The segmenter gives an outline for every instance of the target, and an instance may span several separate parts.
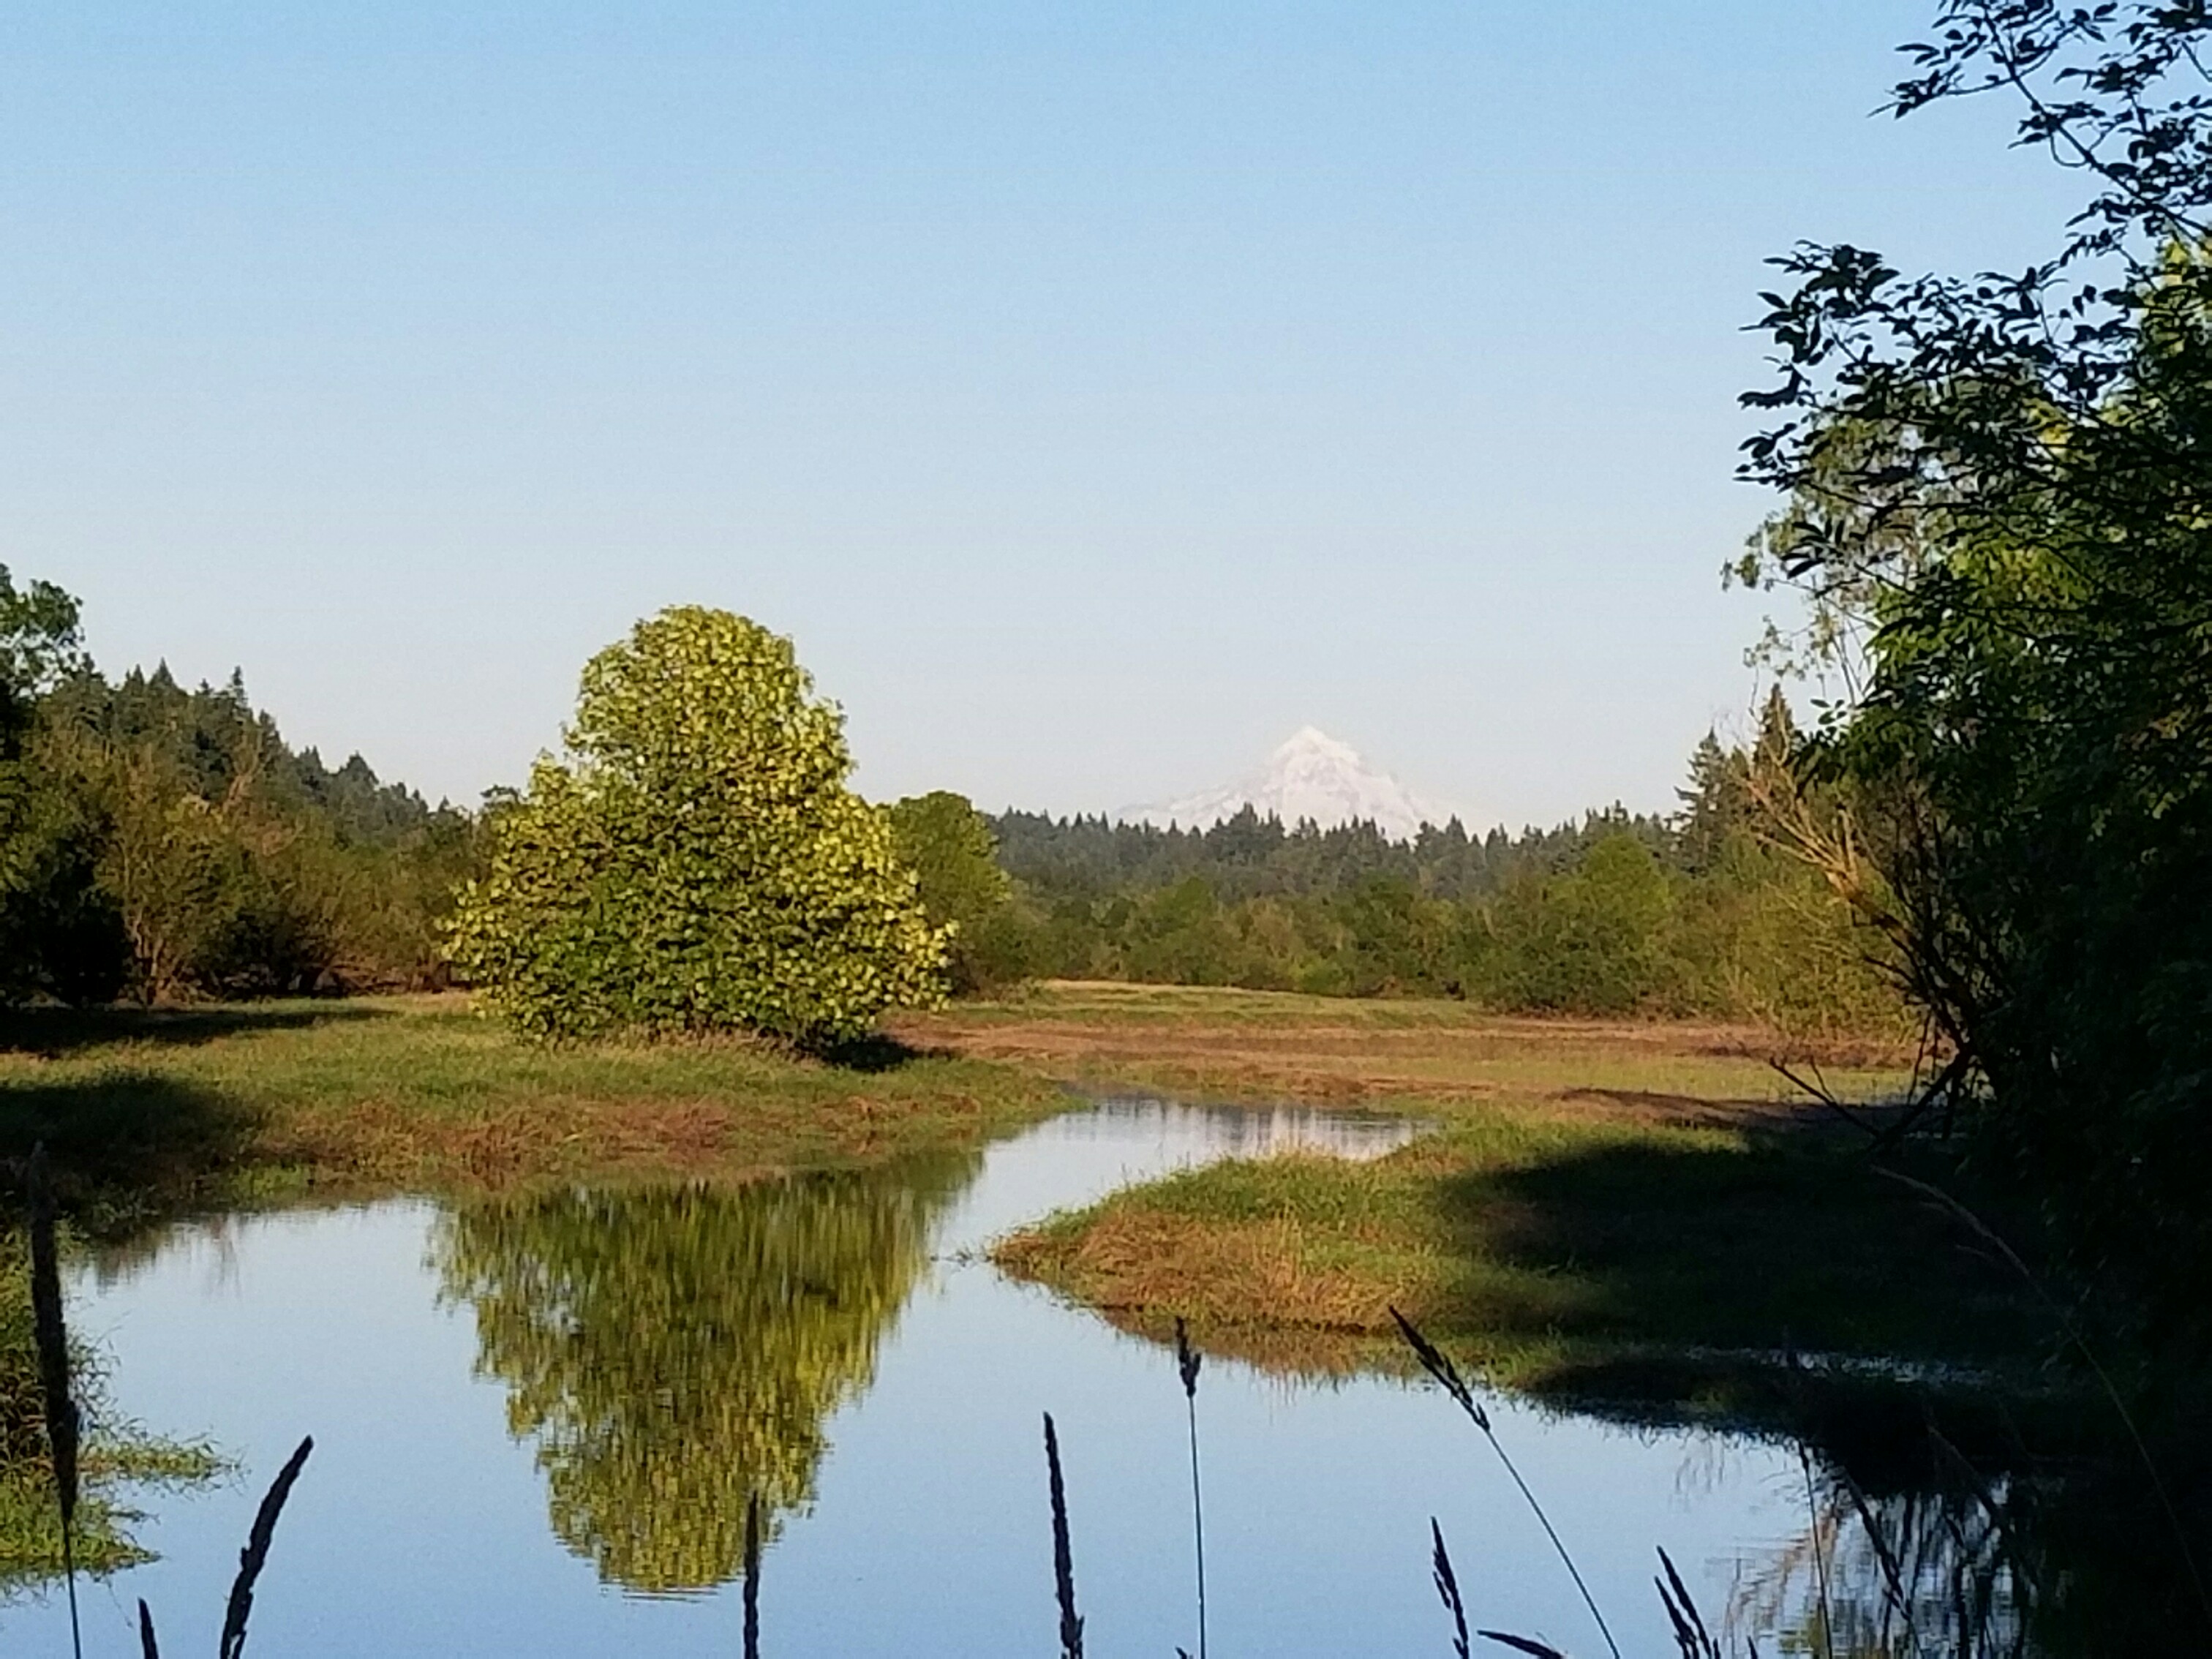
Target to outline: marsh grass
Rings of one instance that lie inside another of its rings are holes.
[[[82,1638],[76,1589],[76,1569],[74,1533],[80,1494],[79,1451],[82,1426],[81,1409],[72,1393],[70,1354],[59,1287],[56,1212],[44,1145],[34,1146],[25,1169],[31,1261],[30,1292],[50,1472],[58,1512],[63,1567],[68,1597],[72,1650],[82,1659]]]
[[[83,1513],[81,1457],[84,1418],[59,1284],[58,1218],[44,1146],[37,1146],[22,1166],[29,1248],[29,1296],[46,1446],[43,1469],[33,1464],[29,1482],[21,1480],[20,1458],[13,1458],[9,1486],[43,1505],[57,1524],[61,1572],[67,1596],[72,1653],[81,1659],[83,1650],[76,1592],[78,1526]],[[266,1560],[276,1522],[294,1484],[313,1446],[305,1437],[281,1470],[258,1507],[228,1601],[219,1647],[220,1659],[242,1659],[255,1585]],[[142,1599],[137,1607],[143,1659],[158,1659],[158,1644],[151,1613]],[[112,1565],[143,1558],[124,1547]]]
[[[1207,1659],[1208,1644],[1206,1585],[1206,1554],[1199,1440],[1196,1411],[1197,1386],[1203,1358],[1189,1340],[1186,1321],[1178,1316],[1174,1322],[1177,1373],[1186,1400],[1189,1447],[1195,1570],[1198,1659]]]
[[[104,1576],[149,1559],[130,1535],[140,1515],[118,1499],[118,1487],[182,1489],[204,1485],[222,1471],[222,1462],[206,1444],[158,1440],[113,1414],[98,1354],[69,1336],[60,1293],[59,1261],[70,1242],[35,1158],[13,1171],[25,1197],[27,1226],[0,1225],[0,1597],[19,1587],[61,1578],[74,1615],[77,1573]]]

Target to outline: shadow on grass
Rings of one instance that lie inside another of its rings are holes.
[[[1435,1316],[1463,1329],[1507,1321],[1535,1325],[1611,1357],[1562,1362],[1534,1390],[1558,1399],[1663,1401],[1676,1410],[1705,1405],[1719,1416],[1766,1417],[1778,1371],[1811,1370],[1863,1382],[1868,1396],[1899,1383],[1917,1398],[1930,1389],[1982,1392],[1995,1376],[2022,1380],[2049,1359],[2060,1333],[2016,1273],[1970,1248],[1954,1220],[1931,1209],[1821,1126],[1775,1125],[1752,1130],[1747,1146],[1626,1139],[1590,1146],[1534,1166],[1460,1174],[1443,1180],[1438,1204],[1457,1255],[1494,1261],[1547,1293],[1540,1309],[1443,1304]]]
[[[886,1032],[875,1032],[856,1038],[817,1042],[803,1046],[799,1051],[806,1057],[837,1068],[865,1074],[880,1074],[893,1072],[918,1060],[953,1058],[953,1050],[940,1047],[918,1047]]]
[[[239,1164],[254,1126],[247,1112],[218,1093],[143,1071],[119,1070],[93,1079],[51,1083],[17,1079],[0,1087],[0,1161],[12,1164],[43,1142],[52,1160],[54,1185],[65,1210],[94,1232],[125,1226],[153,1212],[190,1202],[214,1176]]]
[[[34,1007],[0,1010],[0,1050],[58,1059],[112,1043],[129,1042],[188,1048],[256,1031],[299,1030],[327,1024],[392,1018],[390,1010],[331,1000],[326,1003],[229,1004],[204,1007],[147,1009],[121,1006],[95,1008]]]

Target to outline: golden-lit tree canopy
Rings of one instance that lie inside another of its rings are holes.
[[[451,958],[495,1009],[538,1036],[744,1030],[802,1041],[860,1035],[885,1006],[931,1003],[942,994],[946,935],[929,924],[884,814],[844,787],[851,765],[837,707],[817,696],[788,641],[728,611],[679,606],[649,619],[586,664],[564,759],[540,758],[526,791],[488,809],[489,872],[464,890],[450,938]]]

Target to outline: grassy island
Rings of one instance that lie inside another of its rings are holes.
[[[936,1039],[1097,1085],[1147,1085],[1195,1097],[1255,1103],[1317,1102],[1409,1115],[1434,1123],[1433,1132],[1373,1164],[1297,1157],[1217,1164],[1123,1191],[1085,1211],[1051,1217],[1000,1242],[996,1260],[1139,1332],[1160,1336],[1182,1315],[1207,1346],[1298,1370],[1335,1370],[1399,1358],[1389,1308],[1400,1307],[1500,1383],[1561,1399],[1645,1397],[1734,1412],[1780,1353],[1927,1374],[1966,1370],[2027,1383],[2051,1334],[2021,1285],[1966,1249],[1960,1225],[1869,1164],[1860,1132],[1799,1095],[1771,1066],[1772,1039],[1727,1026],[1500,1019],[1445,1001],[1352,1002],[1243,993],[1091,987],[1057,988],[1020,1007],[980,1008],[932,1023]],[[1911,1055],[1833,1044],[1808,1056],[1839,1096],[1876,1101],[1900,1083]]]

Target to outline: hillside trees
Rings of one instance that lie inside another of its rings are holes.
[[[1048,975],[1226,985],[1326,994],[1455,995],[1501,1012],[1606,1016],[1686,1015],[1755,1021],[1794,1036],[1909,1032],[1884,936],[1859,920],[1818,872],[1778,842],[1759,812],[1759,794],[1796,736],[1785,704],[1775,700],[1753,745],[1729,748],[1710,736],[1693,756],[1681,813],[1668,819],[1613,810],[1550,830],[1470,836],[1455,823],[1397,843],[1364,826],[1286,829],[1248,813],[1203,832],[1009,813],[995,821],[1017,892],[1007,914],[1031,971]]]
[[[1963,1055],[1986,1161],[2039,1203],[2067,1262],[2152,1340],[2201,1348],[2212,1336],[2200,1290],[2212,1260],[2212,1214],[2200,1178],[2212,1145],[2212,91],[2204,66],[2212,16],[2202,5],[1948,2],[1895,102],[1900,114],[1984,89],[2022,97],[2018,137],[2072,168],[2088,194],[2050,258],[2014,275],[1905,277],[1864,249],[1807,246],[1783,262],[1796,286],[1768,298],[1778,380],[1748,399],[1775,422],[1748,447],[1748,473],[1785,491],[1790,503],[1743,574],[1799,586],[1857,689],[1812,746],[1807,775],[1848,786],[1868,805],[1856,827],[1869,876],[1856,898],[1895,939],[1913,991]]]
[[[96,890],[112,908],[127,947],[123,976],[144,1000],[422,985],[437,979],[435,927],[473,854],[471,825],[459,812],[429,807],[404,787],[382,784],[357,757],[333,773],[313,750],[293,751],[269,717],[252,709],[241,680],[186,692],[162,669],[110,682],[88,670],[58,684],[43,703],[36,757],[88,827]]]
[[[586,664],[564,758],[540,757],[526,789],[487,807],[487,872],[463,889],[449,937],[452,958],[489,1005],[525,1030],[547,1036],[743,1030],[808,1043],[859,1036],[887,1006],[928,1003],[941,995],[947,934],[926,917],[912,872],[899,861],[890,818],[845,787],[850,764],[838,708],[817,696],[788,641],[727,611],[679,606],[648,619]]]
[[[242,681],[186,691],[163,669],[107,681],[79,647],[76,601],[48,583],[18,588],[0,568],[0,998],[100,1002],[126,992],[145,1000],[422,984],[437,977],[434,925],[472,853],[468,819],[379,779],[357,757],[332,772],[313,750],[292,750],[270,720],[251,708]]]

